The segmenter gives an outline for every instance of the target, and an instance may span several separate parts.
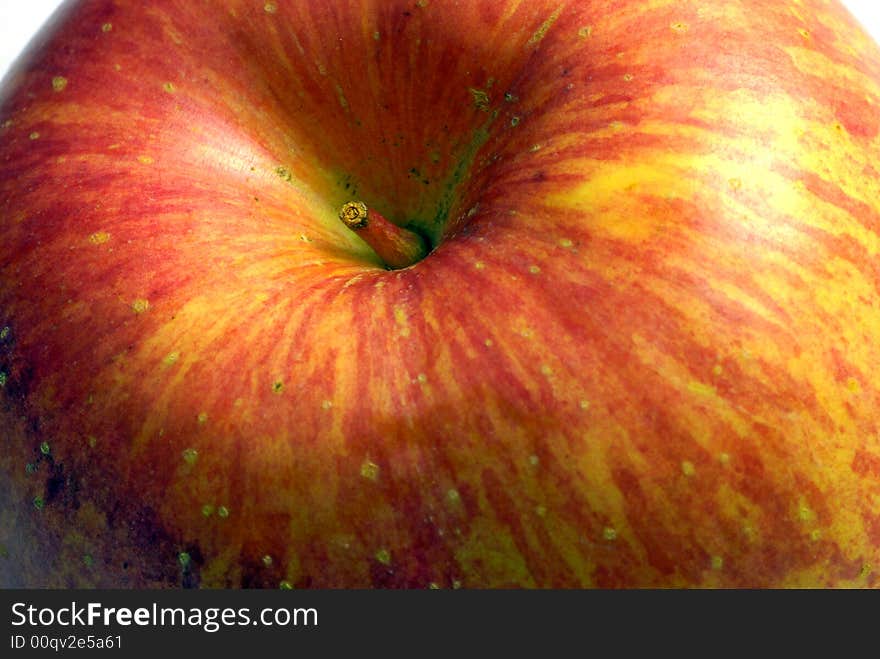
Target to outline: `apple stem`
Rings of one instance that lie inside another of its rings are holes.
[[[343,205],[338,216],[347,227],[358,234],[375,252],[388,268],[393,270],[405,268],[417,262],[428,254],[428,246],[424,238],[417,233],[394,224],[373,209],[368,209],[362,201],[350,201]]]

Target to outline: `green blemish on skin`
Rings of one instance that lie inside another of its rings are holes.
[[[429,189],[433,193],[424,200],[425,204],[422,210],[414,209],[409,214],[407,226],[423,235],[432,246],[441,243],[452,210],[460,197],[459,191],[470,179],[477,167],[484,166],[488,160],[478,160],[478,155],[489,140],[491,126],[501,113],[497,110],[492,110],[489,106],[489,93],[483,89],[468,88],[473,102],[477,107],[484,104],[487,116],[483,124],[471,131],[469,138],[458,142],[448,151],[438,149],[435,143],[425,144],[426,166],[432,174]],[[442,162],[450,164],[450,168],[440,172],[433,166]]]
[[[512,127],[516,127],[520,122],[520,120],[521,120],[519,116],[515,116],[511,118],[510,124]]]
[[[131,306],[133,311],[137,314],[141,314],[145,312],[149,309],[149,301],[142,298],[138,298],[133,301]]]
[[[29,133],[29,139],[32,140],[36,140],[40,138],[40,133],[36,131]]]
[[[407,174],[409,178],[419,180],[426,185],[430,183],[430,180],[422,175],[420,171],[417,167],[412,167]]]
[[[375,555],[376,560],[380,563],[387,566],[391,564],[391,555],[389,550],[383,548],[377,551]]]
[[[217,515],[221,518],[228,518],[230,513],[228,508],[222,505],[218,507],[217,511]]]
[[[518,101],[518,97],[515,95],[511,93],[506,93],[504,97],[505,101],[509,103],[514,103],[514,102]]]
[[[607,541],[614,541],[617,537],[617,532],[614,528],[610,527],[605,527],[603,530],[603,538]]]
[[[490,98],[486,91],[474,88],[469,88],[469,92],[471,93],[474,106],[484,112],[489,112]]]
[[[26,473],[31,474],[35,473],[38,469],[38,465],[35,463],[27,463],[25,467]]]
[[[279,584],[279,589],[284,590],[292,590],[292,585],[289,581],[285,580],[282,580]]]
[[[292,174],[289,169],[283,166],[277,166],[274,171],[277,176],[283,180],[288,183],[292,182]]]
[[[372,36],[375,41],[379,41],[380,39],[380,32],[378,31],[374,31]]]
[[[282,393],[284,388],[284,386],[283,382],[279,381],[275,381],[272,385],[272,389],[273,393],[278,394]]]
[[[111,23],[104,23],[101,28],[104,33],[106,33],[112,31],[113,27]]]
[[[560,6],[545,20],[528,41],[527,45],[530,46],[537,44],[544,38],[549,30],[557,20],[562,10],[562,6]]]
[[[375,482],[378,480],[380,472],[380,467],[375,463],[367,459],[361,466],[360,471],[360,475],[364,478]]]
[[[273,14],[277,12],[277,4],[274,2],[268,2],[264,4],[264,10],[266,13]]]
[[[83,557],[83,564],[88,568],[89,568],[93,567],[94,563],[94,558],[89,554],[85,554]]]
[[[337,95],[338,101],[340,105],[343,110],[347,110],[349,106],[348,102],[341,85],[337,83],[335,85],[335,90]]]
[[[68,83],[67,77],[59,76],[55,76],[52,80],[52,87],[55,92],[59,92],[63,91],[66,87]]]
[[[49,455],[50,451],[50,446],[48,442],[47,441],[43,441],[40,445],[40,452],[44,455]]]
[[[273,564],[273,560],[271,556],[267,554],[262,557],[261,561],[264,566],[264,567],[269,568]]]
[[[8,548],[4,545],[0,545],[0,558],[5,559],[9,558],[9,552]]]
[[[178,555],[178,562],[181,567],[185,570],[190,566],[191,560],[191,555],[187,552],[180,552]]]
[[[45,502],[43,498],[39,496],[38,496],[33,499],[33,504],[35,509],[40,510],[44,509]]]
[[[95,448],[97,444],[97,438],[94,436],[89,436],[87,439],[87,443],[90,448]]]
[[[200,412],[197,417],[197,420],[200,425],[204,425],[207,421],[208,420],[208,416],[206,412]]]
[[[460,184],[467,179],[479,151],[488,140],[490,135],[489,128],[495,117],[491,117],[482,127],[475,130],[472,138],[463,151],[457,155],[455,169],[443,184],[443,192],[438,201],[433,221],[429,224],[414,223],[414,227],[421,231],[433,244],[437,244],[441,238],[445,222],[457,196],[457,191]]]
[[[205,517],[209,517],[213,514],[215,509],[213,505],[209,504],[204,504],[201,509],[201,514]]]
[[[805,504],[801,503],[798,507],[797,514],[798,518],[802,521],[809,521],[813,519],[814,515],[813,511]]]
[[[0,371],[0,387],[5,387],[6,384],[8,380],[8,376],[6,372]]]
[[[0,340],[4,340],[4,341],[9,337],[11,330],[9,326],[6,326],[1,329],[0,330]]]
[[[191,466],[195,464],[198,458],[198,451],[193,448],[186,448],[182,453],[182,457],[185,463]]]
[[[347,196],[358,197],[357,189],[358,190],[356,182],[353,181],[351,173],[343,173],[339,175],[339,179],[337,184],[340,188],[346,190]]]
[[[165,92],[172,94],[176,92],[176,88],[175,85],[171,82],[166,82],[163,84],[163,88]]]

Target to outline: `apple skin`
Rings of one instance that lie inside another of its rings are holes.
[[[66,4],[3,83],[0,99],[0,574],[4,587],[701,587],[878,586],[880,545],[880,51],[839,4],[814,2],[400,2],[360,0],[197,3],[93,0]],[[411,223],[432,240],[435,250],[413,267],[391,272],[335,216],[349,199],[363,199],[394,222]]]

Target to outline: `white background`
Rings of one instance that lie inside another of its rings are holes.
[[[55,8],[60,4],[60,0],[0,0],[0,76],[4,75],[15,58]],[[880,0],[844,0],[844,4],[855,14],[876,40],[880,43]],[[782,0],[765,0],[769,2],[776,2]]]

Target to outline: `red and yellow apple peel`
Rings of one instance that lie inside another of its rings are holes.
[[[0,97],[0,389],[0,577],[3,585],[462,587],[876,586],[880,556],[880,242],[880,52],[837,3],[619,2],[226,2],[219,6],[96,0],[72,4],[4,83]],[[342,205],[357,198],[393,219],[362,240],[337,218]]]

